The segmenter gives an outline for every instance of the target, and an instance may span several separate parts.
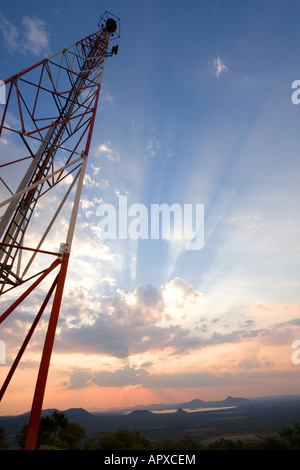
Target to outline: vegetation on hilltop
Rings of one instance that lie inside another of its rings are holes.
[[[159,443],[154,443],[149,439],[142,436],[139,431],[133,431],[122,429],[115,432],[111,432],[101,433],[90,439],[86,439],[85,428],[76,423],[71,423],[63,413],[55,411],[50,415],[42,417],[40,424],[37,447],[38,449],[61,450],[115,450],[119,451],[128,450],[165,450],[169,451],[184,450],[190,451],[197,450],[300,450],[300,424],[296,423],[291,427],[284,427],[274,436],[264,438],[257,442],[244,441],[240,439],[236,440],[223,438],[215,441],[207,445],[204,445],[192,436],[187,434],[182,438],[175,440],[167,438]],[[15,439],[17,444],[20,449],[24,449],[27,427],[25,424]],[[0,428],[0,449],[5,450],[9,449],[9,444],[4,429]]]

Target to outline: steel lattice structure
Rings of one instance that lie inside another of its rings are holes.
[[[68,265],[69,258],[95,120],[106,58],[118,53],[118,46],[109,47],[110,39],[120,37],[120,20],[106,11],[100,20],[98,31],[4,81],[7,97],[0,116],[0,142],[9,144],[10,151],[7,156],[1,149],[0,167],[1,171],[0,181],[8,196],[0,205],[2,212],[0,223],[0,292],[2,300],[9,291],[26,287],[0,316],[0,324],[52,273],[57,272],[51,285],[47,288],[45,297],[3,384],[0,393],[1,400],[41,317],[50,301],[52,305],[31,410],[25,448],[35,450],[44,394]],[[50,194],[63,186],[68,188],[63,196],[55,197],[57,207],[50,221],[39,235],[37,244],[32,247],[28,233],[36,212],[45,194]],[[65,240],[54,250],[44,249],[48,235],[73,191],[74,197]],[[43,269],[36,269],[40,264],[36,259],[43,256]],[[16,185],[17,174],[21,176]]]

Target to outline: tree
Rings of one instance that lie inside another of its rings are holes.
[[[151,448],[151,442],[147,439],[140,435],[139,431],[132,431],[121,429],[116,432],[109,432],[101,434],[96,442],[92,443],[94,449],[103,450],[143,450]],[[90,447],[92,442],[89,442]]]
[[[266,437],[263,441],[263,449],[269,451],[284,450],[288,450],[290,446],[289,445],[285,440],[275,436],[269,436],[271,437]]]
[[[300,450],[300,425],[299,423],[295,423],[293,427],[283,427],[279,433],[282,438],[289,443],[289,444],[293,450]]]
[[[37,449],[65,449],[72,450],[78,448],[79,442],[86,436],[85,429],[77,423],[69,423],[68,419],[62,412],[55,411],[49,416],[45,416],[41,418],[40,423],[37,442]],[[28,426],[26,423],[21,430],[20,434],[16,435],[16,440],[17,444],[20,448],[24,448]]]
[[[203,447],[195,438],[188,434],[182,438],[177,441],[174,448],[177,450],[198,450],[203,449]]]
[[[5,431],[3,428],[0,428],[0,450],[7,450],[9,448],[9,444],[6,436]]]
[[[244,445],[242,440],[238,439],[239,440],[226,439],[222,438],[219,440],[217,440],[213,442],[208,445],[208,450],[231,450],[229,451],[236,450],[243,450]]]

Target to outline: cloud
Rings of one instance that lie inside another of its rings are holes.
[[[103,199],[94,197],[93,199],[88,199],[88,198],[83,196],[80,201],[80,205],[86,217],[88,218],[92,215],[94,214],[96,205],[98,205],[103,202],[102,201],[102,200]]]
[[[220,57],[218,57],[214,59],[215,73],[218,78],[220,77],[221,73],[228,71],[228,67],[225,65]]]
[[[101,297],[97,308],[86,305],[85,314],[92,320],[88,323],[82,323],[82,312],[81,301],[77,301],[77,297],[83,295],[74,290],[70,296],[64,298],[64,309],[66,318],[72,313],[73,323],[67,322],[61,327],[57,342],[57,348],[62,351],[84,352],[88,354],[102,354],[122,358],[148,351],[160,351],[168,348],[178,354],[182,352],[199,346],[199,339],[191,333],[189,329],[180,325],[177,321],[177,315],[172,322],[164,297],[164,288],[159,288],[149,285],[138,286],[133,292],[118,289],[115,295]]]
[[[49,34],[46,30],[45,23],[40,19],[35,17],[35,18],[24,17],[22,23],[24,27],[25,45],[25,49],[35,55],[40,55],[44,53],[49,53]]]
[[[13,25],[1,15],[0,16],[0,30],[10,51],[18,50],[19,45],[18,38],[19,38],[19,34],[17,28]]]
[[[0,15],[0,30],[4,38],[6,45],[11,53],[18,53],[25,54],[29,53],[35,55],[47,55],[50,53],[49,42],[50,36],[46,29],[44,21],[36,17],[32,18],[27,16],[23,17],[22,23],[21,34],[17,27],[11,23],[2,15]]]
[[[190,285],[176,278],[167,284],[158,288],[151,285],[140,285],[133,292],[118,289],[115,294],[96,297],[92,300],[85,296],[85,289],[71,290],[64,300],[64,309],[65,323],[60,325],[60,332],[58,336],[57,347],[59,351],[63,353],[67,352],[90,354],[99,354],[117,358],[125,359],[138,354],[167,351],[168,355],[177,356],[224,344],[235,344],[245,342],[259,341],[267,345],[274,341],[279,341],[279,334],[282,341],[292,338],[295,333],[295,325],[291,326],[287,323],[279,326],[269,325],[259,328],[255,328],[255,323],[251,318],[246,317],[237,324],[230,320],[230,312],[223,312],[223,317],[217,318],[208,311],[213,308],[213,303],[205,302],[205,296]],[[101,281],[101,275],[97,281],[95,272],[92,282],[96,283]],[[72,321],[67,318],[71,315]]]
[[[120,161],[120,157],[119,153],[112,148],[111,142],[107,142],[98,146],[98,147],[96,150],[96,155],[99,156],[103,154],[109,161]]]
[[[152,157],[156,156],[161,150],[161,141],[156,137],[158,136],[152,136],[147,145],[146,148],[147,151],[149,156]]]
[[[194,289],[193,286],[180,280],[180,278],[176,277],[168,283],[165,287],[164,292],[164,296],[169,306],[173,306],[182,307],[188,302],[194,303],[203,298],[203,294]]]
[[[122,387],[132,385],[138,385],[142,383],[148,379],[148,372],[144,369],[139,369],[132,367],[128,364],[123,368],[117,370],[113,372],[107,371],[101,371],[92,375],[89,371],[75,370],[70,377],[71,381],[70,382],[69,389],[74,389],[81,388],[91,383],[100,387]]]
[[[99,108],[101,111],[105,110],[109,107],[113,106],[114,104],[114,98],[107,90],[103,90],[102,92],[101,90],[101,95],[100,99]]]
[[[251,344],[260,344],[263,349],[270,349],[273,345],[282,346],[290,345],[292,341],[299,333],[299,327],[295,320],[287,320],[284,324],[276,323],[257,328],[254,321],[247,317],[237,324],[230,320],[230,312],[225,311],[223,317],[216,319],[206,310],[212,308],[212,303],[208,307],[203,301],[203,295],[189,285],[177,278],[160,288],[149,285],[140,286],[131,292],[118,289],[116,294],[87,300],[83,290],[73,290],[64,300],[64,308],[65,324],[61,324],[56,346],[60,353],[77,353],[103,355],[121,359],[126,359],[140,354],[165,352],[170,357],[177,357],[218,347],[222,345]],[[252,354],[246,359],[240,358],[243,368],[264,367],[272,363],[266,352],[257,357]],[[70,314],[73,321],[67,319]]]
[[[113,387],[140,386],[148,389],[163,388],[208,387],[233,386],[234,384],[260,382],[277,377],[283,379],[295,376],[295,371],[275,371],[269,368],[262,371],[257,371],[250,372],[248,370],[237,372],[204,371],[190,372],[181,372],[154,374],[149,373],[146,369],[133,367],[128,364],[126,366],[113,372],[103,371],[91,373],[91,371],[78,369],[73,372],[70,377],[69,389],[78,389],[83,388],[91,384],[101,387]]]

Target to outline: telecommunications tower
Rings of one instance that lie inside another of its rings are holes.
[[[35,449],[48,372],[60,309],[72,242],[95,120],[106,58],[118,53],[118,44],[109,49],[110,40],[120,38],[120,20],[106,11],[101,18],[96,32],[4,81],[0,85],[5,86],[6,96],[5,104],[0,106],[0,190],[4,200],[0,204],[0,327],[7,318],[27,301],[35,290],[43,286],[43,299],[37,309],[36,315],[0,389],[1,400],[43,313],[49,308],[49,317],[32,404],[26,440],[25,449]],[[64,210],[64,220],[67,205],[71,207],[64,240],[58,243],[55,225]],[[42,210],[50,215],[44,227],[39,218]],[[34,309],[35,301],[30,304]]]

